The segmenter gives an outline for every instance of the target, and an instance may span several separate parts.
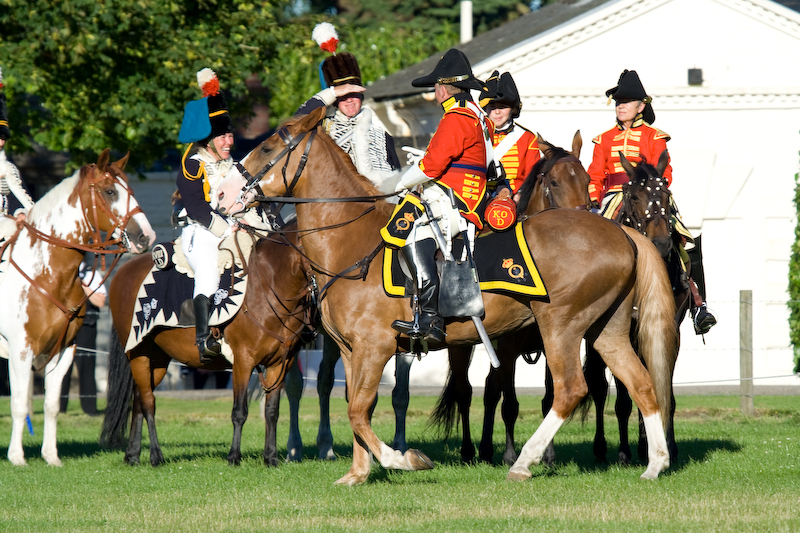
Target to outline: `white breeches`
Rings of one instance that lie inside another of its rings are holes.
[[[461,215],[456,207],[454,208],[446,191],[437,185],[432,183],[423,187],[422,199],[428,203],[447,243],[448,249],[442,251],[445,257],[450,256],[451,240],[466,228],[467,222]],[[437,243],[426,212],[416,220],[406,244],[410,244],[427,239],[433,239]]]
[[[193,296],[204,295],[211,298],[219,287],[220,275],[218,265],[218,246],[223,238],[215,236],[212,232],[202,226],[195,224],[189,224],[183,228],[181,235],[182,245],[182,250],[194,274],[195,282]]]

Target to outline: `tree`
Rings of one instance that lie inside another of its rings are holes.
[[[789,289],[790,299],[788,304],[790,311],[789,325],[790,327],[790,338],[794,348],[794,372],[800,372],[800,180],[797,174],[795,176],[796,185],[794,202],[798,224],[795,230],[796,241],[792,246],[792,250],[789,267]]]

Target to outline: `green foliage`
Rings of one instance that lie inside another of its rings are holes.
[[[795,241],[792,247],[792,251],[789,266],[789,289],[790,299],[788,304],[790,311],[789,325],[790,329],[790,338],[794,348],[794,361],[795,363],[794,372],[800,372],[800,179],[796,173],[795,178],[796,185],[794,202],[796,211],[797,225],[795,231]]]

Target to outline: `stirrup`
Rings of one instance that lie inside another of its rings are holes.
[[[209,337],[197,340],[196,345],[198,349],[200,362],[203,364],[207,364],[213,362],[215,357],[221,356],[221,346],[217,340],[217,339],[210,335]]]
[[[707,307],[707,306],[704,302],[701,306],[693,310],[693,323],[695,331],[697,335],[705,335],[717,322],[715,317]]]

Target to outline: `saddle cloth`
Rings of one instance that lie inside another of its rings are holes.
[[[518,222],[513,231],[481,233],[475,241],[474,257],[482,291],[500,292],[525,295],[539,299],[548,300],[548,293],[524,237],[522,222]],[[401,268],[396,248],[386,247],[383,265],[383,281],[386,294],[393,297],[407,297],[406,284],[407,278]],[[459,237],[453,241],[453,256],[459,259],[462,255],[464,240]]]
[[[129,335],[124,350],[128,351],[136,346],[156,327],[180,328],[194,326],[193,315],[191,321],[181,321],[181,307],[184,301],[191,300],[193,296],[194,282],[188,275],[175,268],[161,271],[154,265],[143,281],[137,293],[133,317]],[[221,276],[219,288],[211,299],[212,311],[209,321],[209,326],[218,326],[232,320],[243,303],[247,283],[242,268],[234,263],[227,268]]]

